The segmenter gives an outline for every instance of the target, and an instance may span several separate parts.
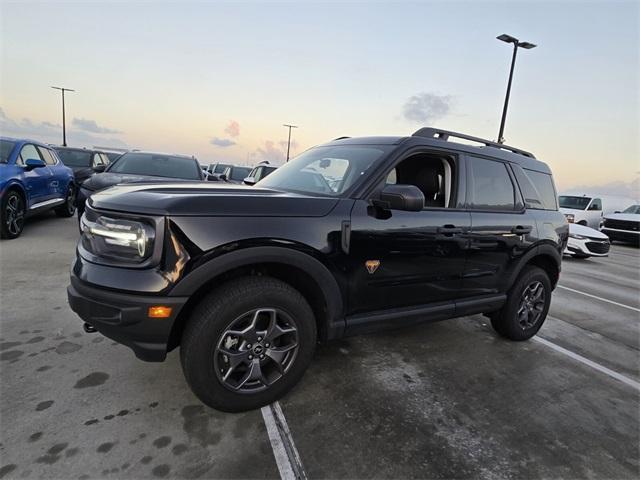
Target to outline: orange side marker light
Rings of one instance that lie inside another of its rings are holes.
[[[172,311],[172,307],[160,306],[151,306],[148,310],[148,318],[167,318],[171,316]]]

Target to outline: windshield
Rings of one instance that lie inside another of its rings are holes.
[[[122,154],[123,153],[117,152],[106,152],[105,154],[108,158],[110,162],[113,162],[119,158]]]
[[[112,173],[117,173],[143,175],[192,180],[201,180],[200,170],[196,161],[192,158],[166,155],[135,152],[130,152],[122,155],[116,162],[112,163],[108,171]]]
[[[640,205],[632,205],[624,210],[622,213],[640,214]]]
[[[250,168],[240,167],[232,167],[231,170],[230,178],[231,180],[240,181],[247,177],[249,174],[251,170]]]
[[[66,166],[79,167],[90,167],[91,165],[92,151],[77,150],[59,149],[55,149],[58,155],[62,161]]]
[[[256,184],[262,187],[296,191],[333,196],[339,196],[352,186],[374,162],[390,151],[394,147],[388,146],[342,145],[338,146],[327,146],[312,148],[276,170]]]
[[[566,196],[565,196],[559,196],[559,202],[560,208],[565,208],[581,210],[585,210],[591,200],[591,197]]]
[[[11,141],[5,140],[0,140],[0,163],[7,163],[13,149],[16,143]]]

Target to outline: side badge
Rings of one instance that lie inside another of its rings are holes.
[[[366,268],[369,274],[373,274],[378,268],[380,264],[380,260],[367,260],[365,263]]]

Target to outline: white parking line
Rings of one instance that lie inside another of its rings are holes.
[[[640,391],[640,383],[623,375],[608,368],[560,346],[539,336],[534,336],[532,339],[554,350],[567,356],[588,366],[605,374],[630,386]]]
[[[279,402],[276,402],[268,406],[262,407],[261,411],[271,444],[278,469],[282,480],[306,480],[307,478],[298,452],[295,445]]]
[[[640,308],[633,307],[597,296],[561,285],[557,285],[557,288],[560,288],[576,293],[589,297],[608,303],[616,305],[625,308],[638,312],[640,312]]]

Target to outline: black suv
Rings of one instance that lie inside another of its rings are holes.
[[[225,411],[240,411],[266,405],[286,393],[297,383],[312,359],[316,342],[379,329],[481,313],[488,316],[497,333],[512,340],[526,340],[537,333],[545,319],[560,272],[562,254],[568,238],[568,224],[557,208],[555,187],[548,166],[523,150],[456,133],[426,128],[408,137],[341,138],[309,150],[250,188],[219,183],[131,184],[95,193],[88,202],[67,295],[72,308],[85,322],[86,331],[97,331],[128,346],[144,361],[162,361],[178,345],[185,377],[196,395],[206,404]]]

